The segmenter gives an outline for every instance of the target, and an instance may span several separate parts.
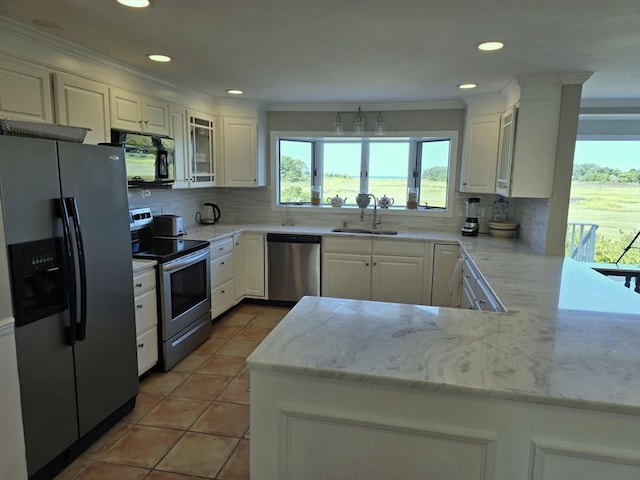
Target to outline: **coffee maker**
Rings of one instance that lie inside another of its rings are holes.
[[[478,219],[481,214],[480,203],[480,198],[472,197],[467,199],[466,204],[466,219],[461,229],[462,236],[477,236],[479,229],[479,219]]]

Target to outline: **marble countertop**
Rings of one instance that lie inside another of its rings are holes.
[[[316,297],[304,297],[251,355],[247,362],[249,368],[405,388],[428,390],[640,415],[640,320],[633,314],[603,315],[597,312],[568,310],[556,315],[543,311],[531,310],[499,314],[457,309]]]
[[[640,415],[640,296],[585,266],[567,258],[542,256],[517,240],[498,239],[486,236],[470,237],[444,233],[400,232],[395,238],[459,243],[476,265],[487,283],[508,309],[508,313],[491,313],[457,309],[326,298],[307,297],[298,304],[248,359],[248,367],[355,381],[450,392]],[[326,227],[247,226],[220,227],[216,234],[224,235],[239,231],[259,233],[282,232],[345,235],[353,234],[333,233]],[[194,238],[211,239],[209,231],[202,230]]]

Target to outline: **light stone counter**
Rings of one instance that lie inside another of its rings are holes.
[[[458,234],[437,232],[400,232],[395,236],[370,235],[377,238],[459,243],[478,268],[484,278],[507,309],[508,313],[489,313],[467,310],[337,299],[308,297],[299,302],[273,332],[247,360],[250,369],[299,373],[304,375],[429,390],[640,415],[640,296],[572,259],[542,256],[517,240],[498,239],[487,236],[463,237]],[[197,227],[189,232],[188,238],[211,240],[243,231],[249,233],[299,233],[362,237],[362,234],[335,233],[326,227],[259,225],[218,225]]]
[[[151,268],[155,267],[157,265],[157,261],[156,260],[134,259],[132,261],[133,273],[135,274],[138,272]]]
[[[499,314],[456,309],[327,298],[304,297],[247,360],[249,368],[416,389],[429,390],[635,414],[640,415],[640,322],[636,314],[605,315],[595,312],[563,310],[553,314],[532,310]]]

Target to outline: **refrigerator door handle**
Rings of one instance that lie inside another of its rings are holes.
[[[79,214],[77,202],[75,197],[66,197],[65,202],[73,220],[74,232],[76,241],[78,262],[80,277],[80,322],[76,322],[76,329],[77,327],[76,337],[78,341],[82,341],[86,338],[87,315],[87,297],[86,274],[86,264],[83,240],[80,225]]]
[[[73,248],[71,240],[71,234],[69,222],[69,213],[66,202],[62,199],[56,199],[56,205],[57,215],[62,221],[65,262],[65,271],[66,289],[69,303],[70,321],[70,325],[65,328],[65,344],[72,347],[76,341],[77,325],[77,297],[75,267]]]

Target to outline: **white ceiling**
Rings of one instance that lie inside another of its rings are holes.
[[[391,0],[155,0],[147,10],[123,7],[114,0],[0,0],[0,14],[197,90],[225,98],[228,87],[245,89],[245,97],[270,103],[392,103],[458,100],[465,96],[500,91],[514,76],[589,71],[595,72],[583,88],[583,99],[640,99],[640,0]],[[507,41],[507,47],[501,52],[481,53],[474,48],[477,43],[495,38]],[[170,64],[153,64],[144,55],[161,52],[175,58]],[[471,82],[479,85],[472,93],[460,91],[456,85]]]

